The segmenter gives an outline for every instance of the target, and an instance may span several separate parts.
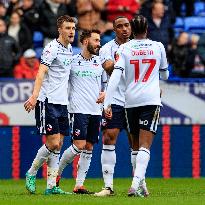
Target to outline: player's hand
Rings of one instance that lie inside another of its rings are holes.
[[[105,117],[108,119],[111,119],[112,117],[112,110],[110,105],[108,108],[104,110]]]
[[[32,95],[24,104],[25,111],[26,110],[29,114],[30,111],[34,109],[37,102],[37,98]]]
[[[105,98],[105,92],[100,92],[99,96],[96,102],[96,103],[100,104],[98,103],[103,103]]]

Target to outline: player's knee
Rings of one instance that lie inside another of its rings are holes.
[[[80,150],[81,150],[85,149],[86,143],[86,141],[84,140],[76,140],[72,142],[74,143],[73,144]]]
[[[139,148],[142,147],[146,148],[146,149],[150,150],[151,144],[144,142],[145,143],[140,143]]]
[[[119,133],[119,130],[117,129],[108,129],[104,132],[103,137],[103,144],[106,145],[115,145],[116,143],[117,137]]]
[[[89,142],[86,142],[85,149],[89,151],[92,151],[93,149],[93,144]]]
[[[106,145],[112,145],[116,144],[116,139],[107,135],[103,136],[103,144]]]
[[[48,144],[48,148],[53,151],[55,150],[59,150],[60,149],[60,145],[58,141],[54,141],[54,142]]]

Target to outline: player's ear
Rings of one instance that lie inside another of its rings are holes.
[[[61,28],[59,26],[58,31],[60,35],[61,33]]]
[[[88,43],[88,39],[87,37],[84,41],[84,43],[87,47]]]

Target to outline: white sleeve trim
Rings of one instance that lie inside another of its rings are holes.
[[[160,78],[163,80],[167,80],[169,76],[169,71],[167,69],[165,70],[160,69],[159,73],[160,71]]]

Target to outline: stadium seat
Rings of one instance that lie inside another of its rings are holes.
[[[180,17],[177,17],[175,23],[173,27],[175,32],[175,34],[177,37],[179,33],[183,31],[184,31],[184,19]]]
[[[185,31],[191,33],[201,34],[205,32],[205,17],[186,17],[184,20]]]
[[[36,56],[39,60],[41,58],[42,50],[43,52],[43,47],[38,47],[40,48],[35,48]]]
[[[44,40],[42,32],[38,31],[34,31],[33,38],[34,47],[36,48],[43,47],[43,40]]]
[[[197,16],[205,16],[205,3],[203,2],[195,2],[194,5],[194,15]]]

